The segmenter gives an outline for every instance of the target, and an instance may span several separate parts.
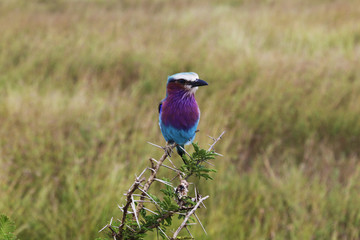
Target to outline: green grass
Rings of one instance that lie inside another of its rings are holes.
[[[206,211],[201,210],[201,217],[209,234],[205,238],[200,227],[193,228],[198,239],[359,239],[360,209],[360,104],[360,27],[358,20],[360,5],[358,1],[298,0],[284,1],[217,1],[136,1],[5,0],[0,3],[0,211],[16,221],[18,239],[94,239],[103,235],[97,233],[111,217],[119,218],[118,204],[134,178],[148,163],[148,157],[159,157],[162,153],[145,142],[150,141],[163,146],[164,142],[158,127],[157,103],[165,96],[166,76],[181,71],[194,71],[210,84],[196,93],[202,112],[197,140],[203,148],[212,141],[206,135],[216,136],[226,129],[226,135],[215,149],[225,156],[216,160],[217,173],[214,182],[202,187],[203,192],[210,195]]]

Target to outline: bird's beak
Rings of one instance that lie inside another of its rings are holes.
[[[191,82],[191,86],[193,87],[204,86],[209,84],[205,81],[200,79],[196,79],[198,80]]]

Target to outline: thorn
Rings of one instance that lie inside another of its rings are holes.
[[[162,183],[171,187],[175,189],[171,184],[171,183],[168,182],[157,178],[154,178],[154,180]]]
[[[198,223],[192,223],[188,222],[190,223],[186,223],[187,226],[196,225]]]
[[[207,135],[209,138],[215,141],[216,139],[213,137],[209,135]],[[211,144],[207,144],[210,145],[211,147]]]
[[[160,165],[164,167],[165,167],[179,173],[181,173],[181,171],[175,168],[177,167],[174,165],[174,168],[168,166],[164,164]],[[158,162],[158,161],[154,159],[151,159],[151,160],[156,162],[157,164]],[[156,171],[152,169],[150,169],[153,171]]]
[[[181,173],[181,171],[177,169],[170,167],[164,164],[162,164],[162,166],[169,169],[174,171],[178,173]]]
[[[137,223],[140,229],[141,229],[141,228],[138,217],[137,215],[135,206],[133,196],[131,196],[132,199],[131,206],[134,212],[134,215]]]
[[[150,142],[146,142],[149,144],[161,149],[162,149],[164,148],[156,144]]]
[[[205,229],[200,220],[196,214],[195,212],[194,215],[198,221],[206,235],[207,235],[207,233]]]
[[[142,189],[140,188],[138,188],[139,190],[148,196],[148,198],[152,200],[154,204],[158,206],[159,207],[160,207],[156,201],[146,192]],[[140,196],[142,196],[141,194]]]
[[[182,147],[179,145],[180,149],[182,149],[188,156],[188,158],[189,156],[192,161],[193,159],[189,153]]]
[[[133,194],[133,196],[142,197],[149,198],[147,199],[153,200],[147,196],[144,196],[140,194]]]
[[[203,161],[206,163],[214,167],[215,167],[215,165],[207,161]]]
[[[142,208],[156,215],[160,215],[159,214],[147,208],[144,207]]]
[[[136,202],[149,203],[153,203],[151,201],[141,200],[133,200]]]
[[[194,238],[193,236],[187,227],[186,225],[185,228],[191,237]]]
[[[106,225],[100,230],[99,229],[99,233],[103,231],[103,230],[109,226],[108,224]]]
[[[167,157],[167,158],[171,164],[172,164],[174,168],[176,168],[175,164],[172,162],[170,157]]]
[[[170,181],[170,182],[174,181],[178,176],[179,178],[179,174],[175,175]]]
[[[145,168],[142,172],[137,179],[141,178],[141,177],[145,172],[148,168]]]
[[[134,232],[136,231],[128,225],[126,223],[126,227],[133,231]]]
[[[166,237],[166,238],[170,240],[170,239],[163,230],[159,227],[158,228]]]

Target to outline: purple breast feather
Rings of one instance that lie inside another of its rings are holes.
[[[173,94],[169,95],[163,103],[162,110],[161,119],[164,125],[170,125],[178,129],[185,130],[192,128],[198,122],[200,115],[199,109],[196,101],[194,95],[185,93]]]

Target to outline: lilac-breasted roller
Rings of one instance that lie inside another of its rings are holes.
[[[175,142],[177,145],[177,151],[181,157],[185,152],[180,147],[184,148],[184,145],[189,144],[194,140],[200,117],[200,111],[194,95],[199,86],[209,85],[203,80],[199,79],[198,73],[190,72],[182,72],[169,76],[167,81],[166,96],[159,104],[159,123],[161,131],[166,141],[170,143]]]

